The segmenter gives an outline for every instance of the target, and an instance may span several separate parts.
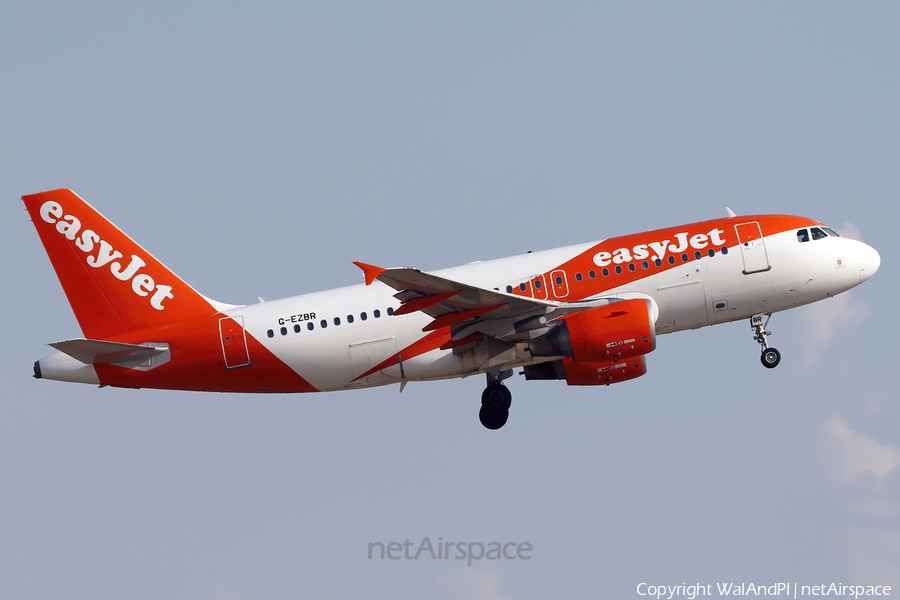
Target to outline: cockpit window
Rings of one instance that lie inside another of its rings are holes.
[[[809,240],[809,233],[807,229],[802,229],[797,231],[797,237],[799,242],[808,242]]]
[[[826,232],[827,235],[837,237],[841,237],[839,234],[830,228],[826,227],[821,228]]]
[[[811,230],[812,239],[815,241],[827,237],[827,235],[822,229],[814,226]]]

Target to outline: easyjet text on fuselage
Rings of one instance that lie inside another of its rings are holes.
[[[674,235],[676,244],[670,239],[642,244],[638,244],[630,248],[624,247],[616,249],[612,252],[604,251],[597,252],[593,257],[593,261],[597,266],[604,267],[613,264],[625,264],[637,260],[649,259],[662,261],[669,251],[673,254],[684,252],[689,248],[700,250],[712,246],[724,246],[727,242],[721,237],[725,230],[715,228],[708,232],[695,234],[689,237],[689,232],[681,232]],[[654,254],[651,257],[651,250]]]

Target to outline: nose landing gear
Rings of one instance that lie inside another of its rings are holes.
[[[777,349],[769,347],[767,340],[767,336],[773,334],[765,329],[772,314],[757,313],[751,317],[751,328],[755,331],[755,335],[753,339],[759,343],[761,347],[761,362],[763,366],[770,369],[775,367],[780,363],[781,355]],[[765,316],[765,321],[762,320]]]
[[[500,381],[511,374],[511,370],[494,377],[489,372],[487,376],[488,384],[482,395],[482,406],[479,412],[479,418],[483,426],[492,430],[498,429],[505,425],[508,419],[512,396],[511,391]]]

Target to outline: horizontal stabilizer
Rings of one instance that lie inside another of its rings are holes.
[[[85,364],[112,364],[130,368],[138,366],[150,367],[152,363],[160,364],[168,360],[152,360],[155,357],[165,354],[167,359],[169,350],[167,344],[155,344],[139,345],[81,338],[62,341],[48,345],[68,355]]]

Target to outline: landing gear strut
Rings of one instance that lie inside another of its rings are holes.
[[[483,426],[494,431],[507,423],[512,397],[511,391],[500,381],[513,374],[510,370],[497,375],[487,374],[487,386],[482,395],[482,406],[479,413],[479,418]]]
[[[759,343],[761,347],[761,362],[763,366],[770,369],[775,367],[780,363],[781,355],[777,349],[769,347],[767,340],[767,336],[773,334],[765,329],[772,314],[756,314],[751,317],[751,328],[755,331],[755,335],[753,339]],[[765,316],[765,321],[762,320]]]

